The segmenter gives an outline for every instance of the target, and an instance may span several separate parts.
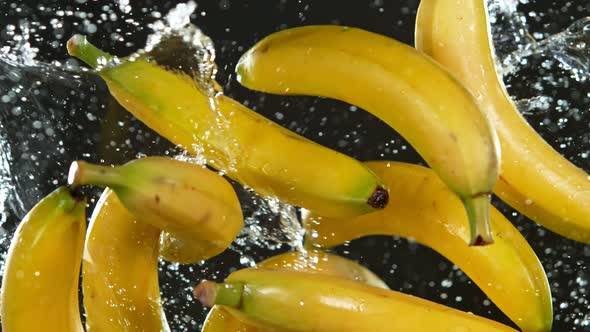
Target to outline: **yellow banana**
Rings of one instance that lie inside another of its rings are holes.
[[[447,72],[430,59],[410,47],[395,40],[359,29],[337,26],[309,26],[280,31],[265,38],[243,55],[236,69],[240,83],[249,88],[272,93],[318,95],[342,100],[358,106],[374,114],[396,130],[409,141],[443,180],[464,202],[472,226],[470,244],[484,244],[493,242],[492,232],[489,228],[489,204],[491,192],[497,180],[499,167],[499,145],[489,122],[470,93]]]
[[[201,332],[283,332],[289,330],[267,326],[255,322],[242,320],[236,317],[223,306],[215,305],[211,309],[203,325]]]
[[[264,196],[277,197],[283,201],[315,211],[323,215],[338,217],[355,216],[383,208],[387,203],[388,194],[379,180],[359,162],[349,157],[321,146],[285,129],[220,93],[208,95],[193,78],[200,63],[174,64],[181,57],[187,61],[196,61],[192,50],[179,48],[178,38],[166,38],[149,53],[126,60],[113,61],[111,56],[92,46],[84,37],[77,35],[68,40],[68,52],[96,68],[102,63],[110,63],[97,72],[104,79],[113,95],[123,106],[151,128],[174,143],[182,146],[190,152],[205,157],[207,164],[219,170],[223,170],[227,175]],[[323,173],[317,170],[330,170]]]
[[[501,310],[524,331],[531,332],[550,331],[552,323],[552,308],[551,295],[547,279],[542,266],[531,247],[514,226],[491,206],[491,222],[497,242],[490,246],[466,248],[463,242],[469,235],[468,224],[459,201],[430,169],[415,165],[391,162],[371,162],[366,163],[376,174],[380,175],[390,188],[392,200],[390,205],[383,211],[356,218],[337,220],[304,214],[304,225],[308,231],[307,244],[323,247],[331,247],[365,235],[395,235],[414,239],[419,243],[430,247],[446,257],[468,275]]]
[[[185,263],[192,263],[215,256],[225,250],[235,238],[242,227],[243,219],[240,203],[232,187],[224,178],[202,166],[173,159],[158,157],[149,157],[131,161],[125,165],[114,167],[94,165],[81,161],[73,162],[67,182],[74,185],[99,185],[111,187],[125,207],[138,219],[155,227],[167,231],[162,236],[162,247],[159,253],[168,260]]]
[[[91,219],[83,257],[83,274],[82,283],[84,295],[84,304],[86,315],[86,328],[87,332],[98,331],[134,331],[157,332],[169,330],[160,298],[160,290],[158,280],[158,254],[160,230],[150,225],[139,221],[129,213],[111,189],[105,189],[95,208]]]
[[[86,225],[85,218],[85,199],[79,194],[65,187],[60,187],[42,200],[24,217],[12,239],[7,257],[1,292],[1,312],[2,331],[9,332],[37,331],[58,332],[83,332],[80,316],[78,300],[78,284]]]
[[[491,320],[398,292],[369,286],[342,278],[317,274],[256,269],[246,269],[233,272],[224,283],[217,284],[210,281],[205,281],[196,286],[193,292],[196,298],[207,307],[216,304],[226,305],[228,311],[236,316],[277,327],[284,327],[292,331],[338,332],[345,331],[479,331],[515,331],[514,329]]]
[[[416,47],[432,57],[456,75],[478,100],[484,111],[495,125],[502,148],[502,164],[500,177],[494,192],[504,201],[534,221],[563,236],[586,243],[590,243],[590,186],[589,175],[575,166],[554,150],[539,136],[520,114],[512,102],[495,67],[485,4],[485,0],[422,0],[420,5],[416,27]]]
[[[379,277],[369,270],[361,265],[349,259],[325,252],[320,250],[311,249],[306,251],[301,251],[291,252],[271,257],[263,261],[258,266],[261,268],[282,271],[294,271],[310,273],[315,273],[345,278],[379,288],[390,289]]]
[[[296,251],[274,256],[258,264],[258,267],[271,270],[286,271],[292,271],[321,274],[344,278],[380,288],[388,289],[387,285],[372,272],[360,265],[348,259],[321,251],[315,250],[308,251]],[[275,328],[240,320],[239,318],[235,317],[222,306],[215,306],[211,309],[203,326],[202,332],[225,332],[229,331],[252,332],[269,332],[273,331],[280,332],[289,330],[282,328]]]

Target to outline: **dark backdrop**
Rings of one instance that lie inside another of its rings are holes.
[[[41,197],[65,180],[65,173],[70,162],[79,158],[117,164],[132,159],[138,154],[172,154],[179,151],[140,124],[112,100],[101,81],[89,74],[74,75],[46,66],[23,66],[3,60],[0,70],[0,97],[9,96],[0,101],[0,147],[4,153],[0,161],[9,166],[2,176],[0,194],[8,197],[2,218],[3,250],[7,248],[9,236],[21,216]],[[369,114],[332,100],[306,97],[279,97],[248,91],[235,82],[233,68],[240,54],[265,35],[284,28],[308,24],[339,24],[359,27],[393,37],[409,44],[413,43],[413,29],[418,0],[393,1],[230,0],[197,1],[198,7],[191,20],[215,41],[219,76],[227,94],[283,125],[317,142],[362,160],[398,160],[421,163],[420,159],[408,144],[392,130]],[[151,31],[148,25],[175,5],[172,1],[131,1],[131,10],[127,12],[116,2],[82,0],[72,1],[38,1],[10,2],[0,0],[0,45],[14,46],[28,28],[31,47],[39,48],[36,59],[48,63],[57,61],[63,66],[77,66],[66,55],[65,42],[73,33],[85,33],[98,46],[115,54],[125,55],[144,45],[146,37]],[[511,324],[472,282],[449,262],[431,250],[399,238],[376,236],[358,240],[336,249],[338,253],[357,260],[381,276],[392,288]],[[555,331],[590,331],[581,321],[590,318],[587,288],[590,248],[559,237],[541,228],[497,201],[498,207],[515,223],[531,243],[548,273],[555,300]],[[190,298],[188,291],[191,285],[203,278],[223,279],[230,271],[271,255],[273,251],[251,243],[236,247],[208,262],[192,266],[161,264],[162,287],[169,319],[174,330],[196,330],[207,312]],[[589,172],[590,165],[582,152],[588,149],[587,139],[588,83],[565,79],[554,84],[544,92],[556,98],[547,111],[530,112],[528,118],[550,143]],[[590,5],[559,0],[519,5],[520,11],[538,13],[526,16],[531,33],[551,34],[561,31],[572,22],[590,13]],[[518,98],[535,96],[529,81],[541,79],[546,73],[537,69],[546,58],[537,55],[524,70],[508,78],[510,92]],[[556,102],[561,98],[572,101],[582,114],[564,126],[555,124],[566,115]],[[242,192],[246,215],[252,214],[262,203]],[[274,217],[266,215],[262,224],[276,222]],[[554,68],[558,75],[568,77],[567,71]]]

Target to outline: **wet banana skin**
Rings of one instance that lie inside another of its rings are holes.
[[[307,251],[299,251],[291,252],[272,257],[258,264],[258,267],[266,269],[281,271],[295,271],[305,273],[315,273],[329,275],[343,278],[359,282],[379,288],[388,289],[388,287],[380,278],[370,271],[357,263],[342,257],[317,250],[311,250]],[[223,332],[230,331],[253,332],[287,332],[291,330],[284,327],[274,327],[267,325],[242,317],[237,317],[233,315],[223,306],[214,306],[209,313],[203,327],[202,332]]]
[[[345,155],[319,145],[276,124],[221,93],[212,96],[199,88],[199,82],[179,68],[168,68],[164,60],[156,53],[128,61],[124,59],[99,69],[98,73],[105,81],[112,95],[130,112],[148,126],[172,142],[185,148],[188,152],[204,156],[207,163],[263,196],[276,197],[295,206],[302,206],[322,214],[337,217],[353,216],[371,212],[383,208],[387,203],[388,194],[378,178],[356,160]],[[97,69],[100,58],[107,62],[114,57],[91,45],[83,36],[76,35],[68,41],[68,52]],[[317,169],[331,169],[329,173],[318,173]],[[175,42],[171,39],[162,42]]]
[[[164,232],[161,239],[160,254],[167,260],[183,263],[194,263],[217,255],[225,250],[233,241],[243,226],[243,217],[240,203],[232,186],[224,178],[200,165],[162,157],[147,157],[131,161],[123,165],[114,167],[95,165],[82,161],[74,162],[71,167],[68,180],[71,184],[82,185],[90,184],[110,187],[117,195],[122,204],[138,219]]]
[[[416,26],[416,47],[443,65],[463,83],[477,99],[482,108],[493,124],[498,134],[502,149],[502,165],[499,180],[494,191],[501,199],[534,221],[565,237],[585,243],[590,243],[590,182],[587,173],[575,166],[543,140],[527,122],[518,111],[506,90],[503,82],[495,67],[493,46],[491,42],[486,5],[484,0],[422,0],[419,7]]]
[[[398,292],[369,286],[343,278],[318,274],[257,269],[247,269],[234,272],[221,284],[205,281],[196,286],[193,293],[197,299],[207,306],[218,304],[224,305],[232,314],[276,327],[285,326],[294,331],[334,332],[339,331],[451,331],[461,329],[469,331],[489,332],[496,331],[516,331],[509,327],[487,319]]]
[[[158,266],[160,230],[135,218],[122,204],[112,190],[106,189],[98,201],[91,218],[83,257],[82,284],[86,317],[86,331],[134,331],[153,332],[170,331],[163,309],[160,293],[158,274]]]
[[[78,281],[86,227],[85,212],[86,200],[81,194],[66,187],[60,187],[36,204],[22,220],[13,237],[8,251],[2,283],[0,308],[2,331],[9,332],[37,331],[58,332],[83,332],[78,302]]]
[[[392,202],[385,210],[364,216],[347,219],[331,219],[303,212],[303,223],[307,230],[306,245],[310,247],[332,247],[366,235],[394,235],[412,239],[435,250],[456,265],[516,324],[525,332],[551,331],[553,313],[552,298],[547,277],[541,264],[535,253],[526,240],[514,226],[496,208],[490,207],[491,221],[496,240],[493,245],[481,247],[466,247],[465,242],[469,235],[468,222],[460,202],[431,169],[406,163],[378,161],[365,163],[370,168],[386,182],[391,191]]]
[[[410,47],[391,38],[355,28],[339,26],[305,26],[281,31],[270,35],[261,40],[242,56],[236,68],[238,80],[245,87],[260,91],[284,95],[315,95],[338,99],[359,107],[378,117],[402,135],[416,150],[449,187],[463,201],[470,220],[471,230],[470,245],[481,245],[493,243],[493,234],[489,224],[489,208],[490,195],[498,179],[500,152],[495,132],[474,98],[452,75],[430,58]]]

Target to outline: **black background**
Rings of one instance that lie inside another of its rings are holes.
[[[65,173],[70,162],[79,158],[117,164],[133,159],[138,153],[151,155],[176,154],[178,150],[136,121],[111,99],[102,82],[91,74],[75,75],[43,65],[25,67],[0,61],[0,98],[19,85],[24,86],[9,102],[0,102],[0,147],[9,158],[10,172],[3,178],[17,190],[5,192],[10,196],[3,217],[3,230],[10,234],[21,216],[40,198],[65,180]],[[319,98],[271,96],[246,90],[235,81],[233,70],[238,57],[258,40],[270,33],[289,27],[310,24],[340,24],[358,27],[390,36],[409,44],[413,43],[413,29],[418,1],[372,1],[222,0],[218,1],[197,1],[198,7],[191,20],[213,39],[217,48],[218,77],[227,94],[277,122],[317,142],[362,160],[398,160],[421,163],[421,159],[404,140],[382,122],[361,110],[352,111],[347,104]],[[8,26],[14,24],[16,35],[21,34],[24,21],[37,31],[30,34],[29,42],[39,50],[36,60],[77,66],[66,54],[65,41],[75,33],[85,33],[96,46],[118,55],[125,55],[143,46],[150,31],[147,25],[157,19],[157,13],[165,14],[176,2],[148,1],[131,1],[132,11],[124,14],[117,3],[92,1],[63,1],[15,2],[0,1],[0,45],[15,45]],[[338,253],[359,261],[381,276],[392,288],[510,324],[509,320],[452,264],[431,250],[403,239],[375,236],[358,240],[336,249]],[[554,297],[555,316],[554,331],[590,331],[590,326],[582,327],[576,319],[590,318],[587,287],[584,281],[589,279],[590,248],[559,237],[541,228],[499,202],[495,202],[525,235],[540,258],[548,274]],[[167,314],[173,330],[196,330],[207,312],[190,298],[188,288],[202,278],[223,279],[231,270],[250,264],[242,255],[258,261],[272,254],[271,250],[246,241],[246,245],[237,245],[222,255],[200,265],[184,266],[162,263],[160,269]],[[556,124],[568,112],[552,104],[548,111],[531,112],[527,117],[532,125],[554,146],[586,171],[590,171],[590,165],[582,152],[588,150],[588,84],[567,79],[568,72],[555,67],[556,76],[565,77],[549,87],[544,93],[569,100],[580,109],[581,116],[563,125]],[[590,14],[590,5],[563,1],[541,1],[518,6],[523,13],[536,12],[536,16],[527,15],[529,31],[551,35],[563,30],[573,21]],[[547,75],[539,66],[547,58],[537,55],[524,70],[506,78],[510,91],[518,100],[539,94],[529,83]],[[246,217],[261,207],[260,201],[241,191]],[[273,215],[266,215],[260,224],[276,225]],[[453,282],[449,288],[440,285],[445,278]],[[4,251],[8,244],[5,238],[2,244]]]

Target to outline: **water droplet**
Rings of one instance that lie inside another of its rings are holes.
[[[449,279],[445,279],[441,281],[441,286],[444,288],[448,288],[452,287],[453,283],[453,281]]]

